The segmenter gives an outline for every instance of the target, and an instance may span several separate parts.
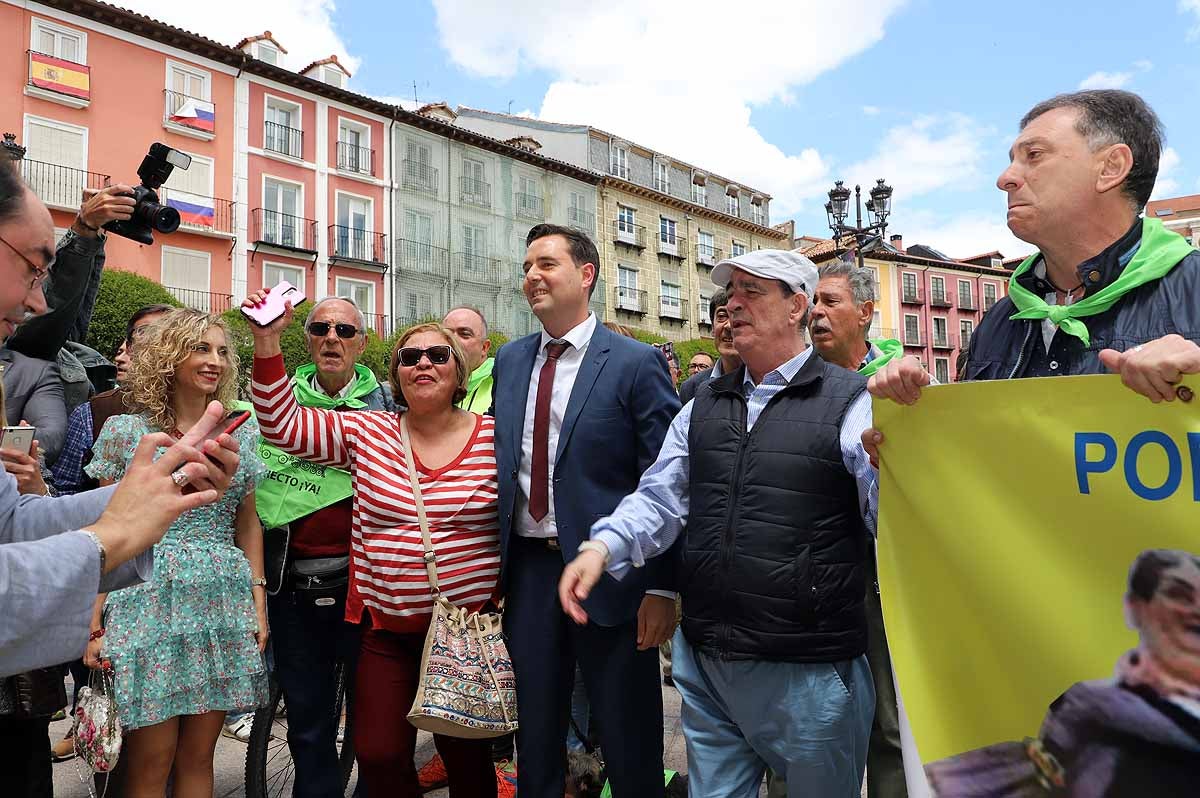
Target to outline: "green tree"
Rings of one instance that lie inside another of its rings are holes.
[[[102,273],[92,318],[89,326],[86,344],[107,357],[113,357],[126,335],[128,320],[139,309],[148,305],[163,304],[180,307],[181,303],[158,283],[131,272],[107,268]]]

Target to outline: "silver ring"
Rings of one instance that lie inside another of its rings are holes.
[[[182,488],[190,481],[190,478],[186,472],[181,469],[171,473],[171,478],[176,486]]]

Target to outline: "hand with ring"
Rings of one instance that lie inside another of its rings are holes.
[[[1100,351],[1100,359],[1109,371],[1120,374],[1123,382],[1126,386],[1156,403],[1174,400],[1177,396],[1186,400],[1192,393],[1186,389],[1177,387],[1185,375],[1200,373],[1200,345],[1177,334],[1171,334],[1134,347],[1124,352],[1108,349]]]

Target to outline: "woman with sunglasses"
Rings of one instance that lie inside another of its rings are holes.
[[[466,358],[454,336],[438,324],[422,324],[405,331],[392,352],[388,381],[402,413],[379,411],[334,411],[302,406],[293,398],[278,338],[293,316],[289,303],[285,315],[266,327],[253,327],[255,350],[252,393],[264,440],[288,453],[350,472],[354,489],[351,580],[346,603],[346,620],[363,628],[354,692],[353,723],[360,777],[369,794],[415,798],[421,794],[414,764],[416,729],[405,720],[415,695],[425,637],[434,607],[423,558],[424,549],[399,430],[402,417],[408,429],[445,597],[468,611],[481,609],[495,594],[499,575],[498,496],[493,420],[455,407],[465,395],[469,374]],[[490,798],[497,795],[497,775],[490,756],[490,741],[434,736],[447,770],[450,798]],[[251,295],[243,305],[251,308],[264,302],[266,291]]]

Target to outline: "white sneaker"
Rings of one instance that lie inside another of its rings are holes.
[[[231,723],[225,724],[222,731],[222,735],[236,740],[243,743],[247,743],[251,735],[253,719],[253,712],[242,717]]]

